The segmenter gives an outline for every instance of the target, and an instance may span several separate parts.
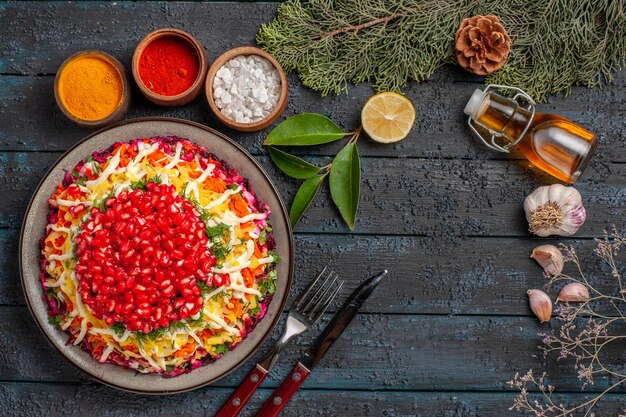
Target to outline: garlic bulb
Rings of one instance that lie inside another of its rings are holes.
[[[572,302],[584,302],[589,301],[590,296],[588,288],[585,285],[575,282],[566,285],[562,288],[557,298],[557,302],[559,301]]]
[[[538,317],[541,323],[549,321],[551,317],[552,311],[552,303],[548,295],[544,292],[540,290],[536,289],[532,289],[527,291],[529,299],[531,309],[536,316]]]
[[[552,235],[569,236],[573,235],[580,227],[584,222],[586,218],[586,212],[583,206],[580,193],[574,187],[568,187],[558,184],[547,186],[543,186],[538,188],[525,199],[524,203],[524,207],[529,225],[530,232],[543,237]]]
[[[560,250],[556,247],[552,245],[542,245],[533,249],[532,253],[530,257],[542,266],[545,272],[550,275],[557,276],[562,272],[564,265],[564,258]]]

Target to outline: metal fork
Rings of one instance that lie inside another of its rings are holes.
[[[270,351],[257,363],[244,380],[218,412],[215,417],[233,417],[237,415],[260,385],[279,358],[281,352],[285,346],[293,337],[306,331],[323,315],[341,289],[344,281],[338,281],[338,275],[333,271],[325,267],[322,271],[295,300],[289,312],[283,334]]]

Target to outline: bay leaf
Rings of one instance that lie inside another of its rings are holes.
[[[299,179],[307,179],[319,173],[321,168],[314,165],[302,159],[281,150],[272,146],[268,147],[269,154],[272,160],[277,167],[288,176]]]
[[[320,114],[310,113],[303,113],[289,118],[282,122],[269,133],[264,143],[266,145],[291,146],[303,146],[323,144],[343,138],[345,134],[337,125],[328,118]]]
[[[360,197],[360,159],[356,142],[349,142],[336,156],[331,165],[329,181],[332,200],[334,202],[343,218],[351,230],[354,230]]]
[[[304,212],[310,205],[318,191],[324,179],[328,174],[328,172],[322,174],[318,174],[308,179],[301,185],[296,194],[292,203],[289,215],[292,228],[296,225],[302,216]]]

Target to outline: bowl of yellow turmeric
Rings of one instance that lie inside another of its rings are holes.
[[[57,104],[62,112],[71,120],[84,127],[94,128],[101,127],[121,119],[126,113],[130,105],[130,86],[126,69],[119,60],[107,53],[95,50],[87,50],[76,53],[65,60],[58,70],[55,80],[54,91]]]

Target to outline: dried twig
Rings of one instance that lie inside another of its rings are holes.
[[[578,405],[568,406],[554,400],[554,387],[546,384],[546,373],[536,378],[531,369],[524,375],[517,374],[508,384],[520,390],[511,409],[528,412],[538,417],[557,417],[572,416],[578,413],[583,416],[593,416],[593,409],[603,396],[621,386],[626,386],[626,375],[621,368],[605,363],[605,349],[616,343],[626,346],[626,335],[623,331],[626,327],[626,298],[620,269],[625,268],[617,260],[617,256],[626,242],[626,238],[614,229],[611,235],[605,233],[604,237],[597,240],[597,247],[594,253],[609,267],[615,284],[615,293],[608,293],[594,285],[583,271],[580,259],[572,246],[562,246],[567,261],[574,263],[578,273],[576,277],[564,274],[549,277],[549,288],[560,282],[577,282],[587,286],[592,294],[589,301],[575,304],[562,304],[559,308],[557,319],[562,325],[550,334],[541,334],[542,343],[540,347],[545,356],[557,354],[559,359],[572,358],[584,387],[594,384],[594,379],[599,376],[610,377],[611,385],[590,399]],[[532,386],[540,390],[542,400],[529,400],[529,390]],[[612,308],[609,313],[599,312],[600,303]]]

